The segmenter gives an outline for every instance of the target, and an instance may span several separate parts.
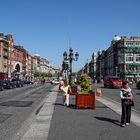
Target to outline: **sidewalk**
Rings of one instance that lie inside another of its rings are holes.
[[[139,140],[140,136],[140,127],[138,127],[132,123],[131,123],[129,127],[124,128],[120,127],[120,115],[119,115],[109,108],[98,101],[96,101],[96,109],[94,110],[90,110],[86,109],[82,110],[76,110],[75,107],[75,97],[73,96],[70,97],[70,107],[68,108],[62,105],[62,95],[59,93],[56,101],[53,115],[49,132],[48,139],[46,140]]]
[[[58,91],[58,87],[54,87],[48,94],[48,96],[44,99],[43,104],[44,105],[40,107],[36,112],[38,114],[35,120],[34,120],[29,128],[21,140],[45,140],[47,139],[49,130],[52,117],[55,103],[57,96]]]
[[[46,98],[43,106],[40,110],[37,116],[26,133],[23,137],[22,140],[139,140],[140,134],[140,127],[136,126],[132,122],[129,127],[124,128],[120,127],[120,116],[117,112],[118,110],[115,106],[115,110],[113,103],[109,103],[109,101],[107,101],[102,97],[97,97],[96,105],[96,109],[95,110],[83,109],[78,109],[80,110],[75,109],[75,96],[70,96],[70,105],[68,108],[62,105],[62,93],[58,93],[58,87],[54,87],[56,88],[52,89]]]

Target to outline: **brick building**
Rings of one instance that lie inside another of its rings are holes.
[[[0,79],[4,79],[7,78],[8,74],[8,66],[7,68],[8,62],[8,42],[5,38],[3,33],[0,33]]]
[[[14,69],[14,42],[13,37],[10,33],[9,35],[6,35],[5,37],[8,42],[8,76],[10,79],[12,75],[11,74],[13,73]]]
[[[13,73],[13,77],[18,78],[23,78],[23,69],[24,55],[24,48],[23,47],[18,45],[14,45],[14,61],[13,65],[14,69],[12,75]]]

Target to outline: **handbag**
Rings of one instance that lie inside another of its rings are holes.
[[[132,101],[129,100],[128,101],[124,101],[124,104],[127,105],[132,105],[130,106],[134,107],[134,100],[130,100]]]
[[[131,106],[134,107],[134,100],[131,101]]]

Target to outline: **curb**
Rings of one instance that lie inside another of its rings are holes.
[[[21,140],[46,140],[48,136],[50,126],[53,113],[56,100],[58,92],[55,92],[56,88],[57,87],[54,87],[49,94],[44,100],[46,101],[44,103],[43,101],[42,107],[41,105],[37,112],[38,114],[36,118],[32,123],[30,127]]]

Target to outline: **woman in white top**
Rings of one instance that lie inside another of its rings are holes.
[[[67,80],[65,80],[64,84],[65,85],[61,87],[61,90],[64,92],[63,97],[63,102],[64,106],[69,106],[69,93],[71,90],[70,86],[68,84]]]
[[[128,81],[124,81],[122,84],[123,88],[121,89],[120,94],[122,105],[122,109],[121,122],[121,126],[124,127],[129,125],[130,124],[131,114],[131,108],[133,97],[131,90],[131,87],[130,89]]]

